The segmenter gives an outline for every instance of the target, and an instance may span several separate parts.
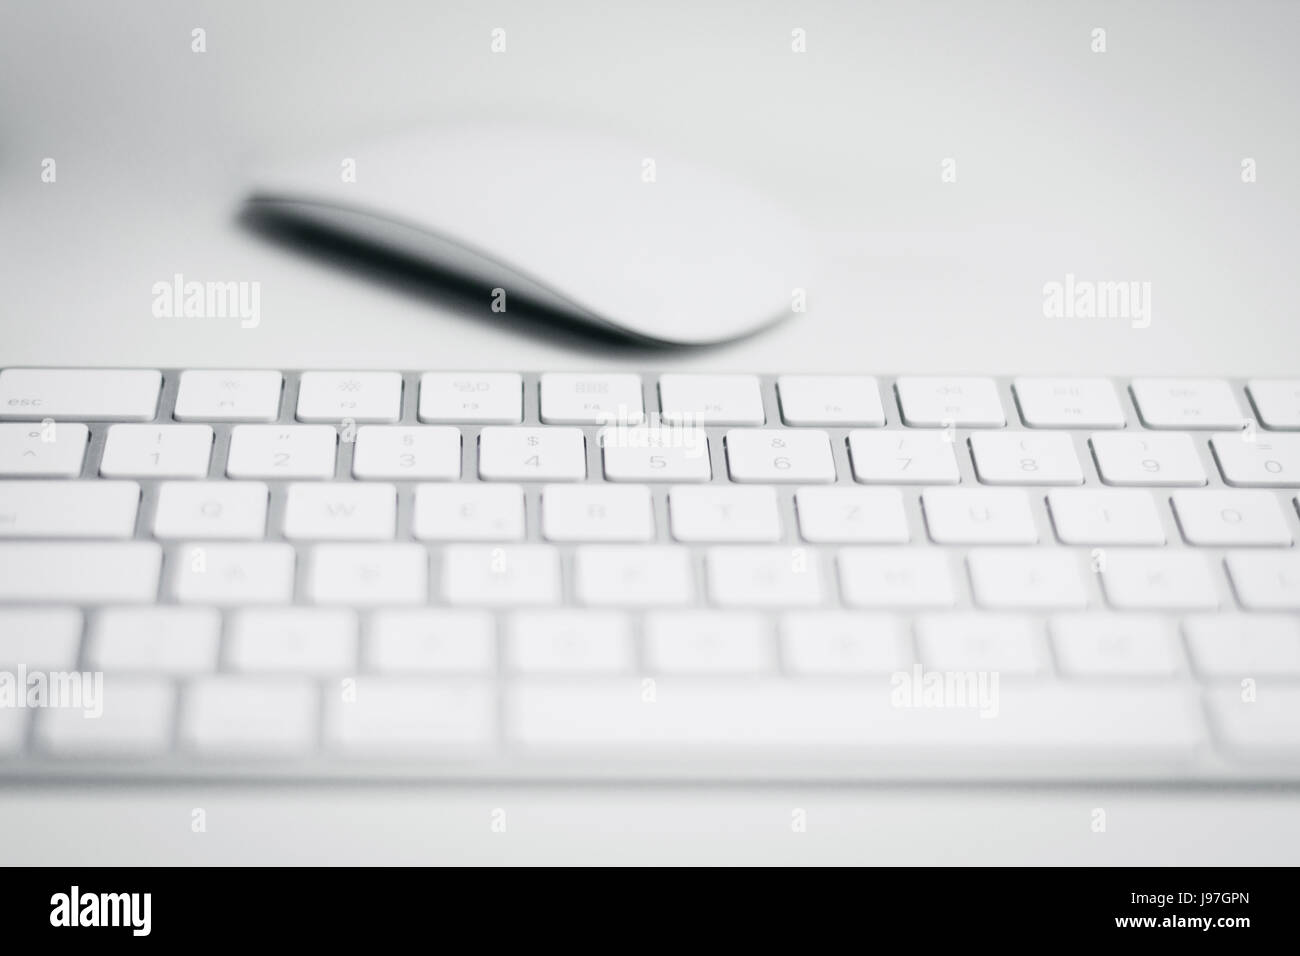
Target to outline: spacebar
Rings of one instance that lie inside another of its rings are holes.
[[[966,707],[894,706],[888,678],[869,683],[768,680],[739,682],[660,680],[653,689],[639,681],[561,681],[516,683],[506,696],[506,732],[511,744],[522,750],[686,751],[694,749],[732,753],[776,751],[880,751],[893,757],[984,759],[998,754],[1059,760],[1065,755],[1090,754],[1107,760],[1188,757],[1207,737],[1197,695],[1179,687],[1144,685],[1090,688],[1048,682],[1016,684],[1003,680],[996,696]]]

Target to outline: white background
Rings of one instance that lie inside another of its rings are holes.
[[[1268,375],[1300,374],[1300,250],[1298,4],[1281,2],[1007,3],[487,3],[4,2],[0,60],[0,364],[552,369],[612,367],[819,371]],[[422,861],[1296,862],[1296,794],[1055,789],[479,788],[336,789],[181,788],[0,790],[0,842],[7,862]],[[591,344],[516,316],[494,317],[483,302],[305,256],[240,227],[237,208],[253,164],[303,153],[359,159],[371,135],[465,116],[524,117],[591,126],[722,168],[792,206],[815,232],[825,267],[804,316],[742,344],[690,354]],[[261,282],[262,325],[246,331],[233,320],[153,319],[150,287],[179,271],[189,279]],[[1043,318],[1043,284],[1065,278],[1152,283],[1152,324]],[[209,809],[209,833],[190,834],[191,807]],[[809,809],[809,833],[790,834],[791,808]],[[508,834],[489,832],[492,808],[508,808]],[[1089,832],[1090,811],[1108,808],[1108,834]],[[507,53],[489,52],[492,28],[507,29]],[[207,29],[207,53],[190,52],[191,28]],[[807,53],[790,52],[790,31],[807,30]],[[1107,53],[1090,52],[1093,28],[1107,29]],[[43,158],[57,160],[57,183],[39,181]],[[1258,182],[1240,182],[1244,157],[1257,160]],[[956,159],[957,183],[941,183],[940,162]]]

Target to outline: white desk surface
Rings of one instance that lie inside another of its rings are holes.
[[[1036,3],[658,3],[637,9],[570,2],[109,3],[50,0],[9,10],[0,40],[0,364],[562,369],[601,368],[991,373],[1297,375],[1300,355],[1300,174],[1300,72],[1294,56],[1300,5],[1268,2]],[[1295,863],[1300,850],[1300,807],[1294,791],[870,788],[156,788],[17,788],[0,789],[0,855],[8,862],[866,862]],[[825,272],[808,290],[809,313],[734,346],[684,354],[592,343],[429,287],[307,256],[245,229],[235,220],[246,169],[260,159],[314,151],[363,161],[368,135],[454,116],[525,116],[596,126],[724,168],[797,208],[817,235]],[[262,325],[246,331],[230,320],[154,319],[151,286],[179,272],[193,279],[261,282]],[[1043,284],[1066,277],[1152,283],[1152,325],[1144,330],[1118,320],[1044,318]],[[189,808],[209,809],[209,833],[190,834]],[[492,835],[487,822],[493,807],[508,809],[508,833]],[[808,833],[790,833],[791,808],[809,810]],[[1088,813],[1108,808],[1108,833],[1091,834]],[[490,30],[506,29],[507,53],[490,53]],[[190,52],[192,28],[207,30],[207,53]],[[806,30],[807,53],[790,52],[792,29]],[[1106,53],[1090,52],[1091,30],[1106,29]],[[56,159],[57,182],[40,182],[44,158]],[[944,159],[956,160],[957,182],[940,182]],[[1254,159],[1258,181],[1242,183],[1241,162]]]

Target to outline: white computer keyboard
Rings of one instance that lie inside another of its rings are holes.
[[[1300,780],[1300,381],[463,372],[14,369],[0,370],[0,775],[90,778],[224,776],[274,777],[1129,780]]]

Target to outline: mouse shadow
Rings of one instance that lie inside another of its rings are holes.
[[[308,257],[335,270],[348,272],[403,294],[451,309],[460,318],[497,326],[503,331],[590,354],[631,358],[668,355],[685,351],[696,353],[712,351],[717,345],[684,346],[639,339],[612,329],[603,329],[545,306],[512,295],[507,312],[493,312],[483,304],[491,300],[491,288],[435,266],[412,255],[247,202],[237,215],[238,225],[258,237]]]

